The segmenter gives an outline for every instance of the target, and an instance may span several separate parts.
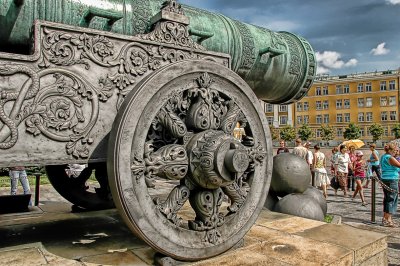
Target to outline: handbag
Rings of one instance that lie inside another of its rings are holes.
[[[334,189],[336,190],[340,188],[340,186],[338,180],[336,176],[333,176],[330,182],[330,186]]]

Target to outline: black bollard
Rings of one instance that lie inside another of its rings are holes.
[[[376,223],[375,217],[375,213],[376,197],[376,182],[374,178],[372,178],[371,181],[371,223]]]
[[[35,184],[35,206],[38,206],[39,205],[39,201],[40,187],[40,178],[41,174],[39,173],[34,173],[35,177],[36,177]]]

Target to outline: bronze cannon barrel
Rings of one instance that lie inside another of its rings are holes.
[[[260,27],[240,22],[219,14],[184,5],[183,10],[190,20],[190,33],[194,39],[209,50],[230,54],[232,61],[231,68],[247,82],[259,98],[271,103],[289,103],[299,100],[310,89],[316,70],[315,56],[311,46],[304,38],[288,32],[276,32]],[[159,10],[164,0],[29,0],[3,0],[0,9],[0,50],[14,52],[18,49],[28,51],[31,44],[30,29],[33,23],[37,19],[109,31],[127,35],[135,35],[150,31],[152,23],[151,19]]]

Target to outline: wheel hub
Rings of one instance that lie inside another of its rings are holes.
[[[186,147],[186,149],[189,159],[189,174],[188,178],[201,188],[214,189],[232,184],[235,180],[236,176],[243,174],[249,165],[249,157],[245,148],[241,143],[232,136],[228,135],[221,131],[213,130],[206,130],[206,131],[196,134],[191,138]]]

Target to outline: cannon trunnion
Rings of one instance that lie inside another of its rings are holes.
[[[88,26],[96,15],[107,19],[101,30],[75,26],[71,15],[69,25],[39,20],[34,22],[32,55],[0,53],[0,166],[8,166],[41,164],[46,166],[50,180],[58,192],[73,203],[86,209],[101,209],[115,206],[130,229],[160,253],[182,260],[199,260],[223,253],[239,242],[254,223],[264,204],[270,184],[272,169],[272,144],[267,122],[256,95],[269,94],[259,91],[259,85],[268,79],[272,84],[271,91],[290,84],[289,92],[269,97],[272,101],[289,102],[301,97],[310,86],[315,69],[311,47],[302,39],[290,34],[274,35],[274,45],[255,51],[257,41],[253,40],[252,48],[244,44],[252,38],[245,32],[262,29],[234,22],[242,35],[243,47],[231,55],[217,52],[225,49],[223,44],[219,49],[207,30],[190,26],[181,6],[174,1],[167,1],[152,19],[139,20],[135,22],[151,21],[151,31],[146,23],[142,25],[143,31],[137,33],[127,26],[127,15],[119,17],[117,12],[101,12],[95,8],[88,9],[79,25]],[[89,166],[76,178],[67,176],[64,168],[71,163],[85,163]],[[1,46],[10,48],[10,43],[21,44],[25,33],[18,34],[12,27]],[[95,192],[86,191],[85,182],[94,171],[100,186]],[[232,133],[238,122],[245,132],[245,138],[241,141],[234,138]],[[14,15],[0,21],[7,27],[19,21],[17,13],[9,13]],[[242,51],[257,54],[250,63],[243,59]],[[34,1],[12,1],[22,13],[21,4],[33,5]],[[198,10],[185,7],[195,24]],[[103,30],[111,30],[127,34],[130,30],[133,37]],[[159,1],[150,1],[150,8],[160,5]],[[232,23],[223,17],[223,23]],[[215,50],[207,51],[207,45]]]

